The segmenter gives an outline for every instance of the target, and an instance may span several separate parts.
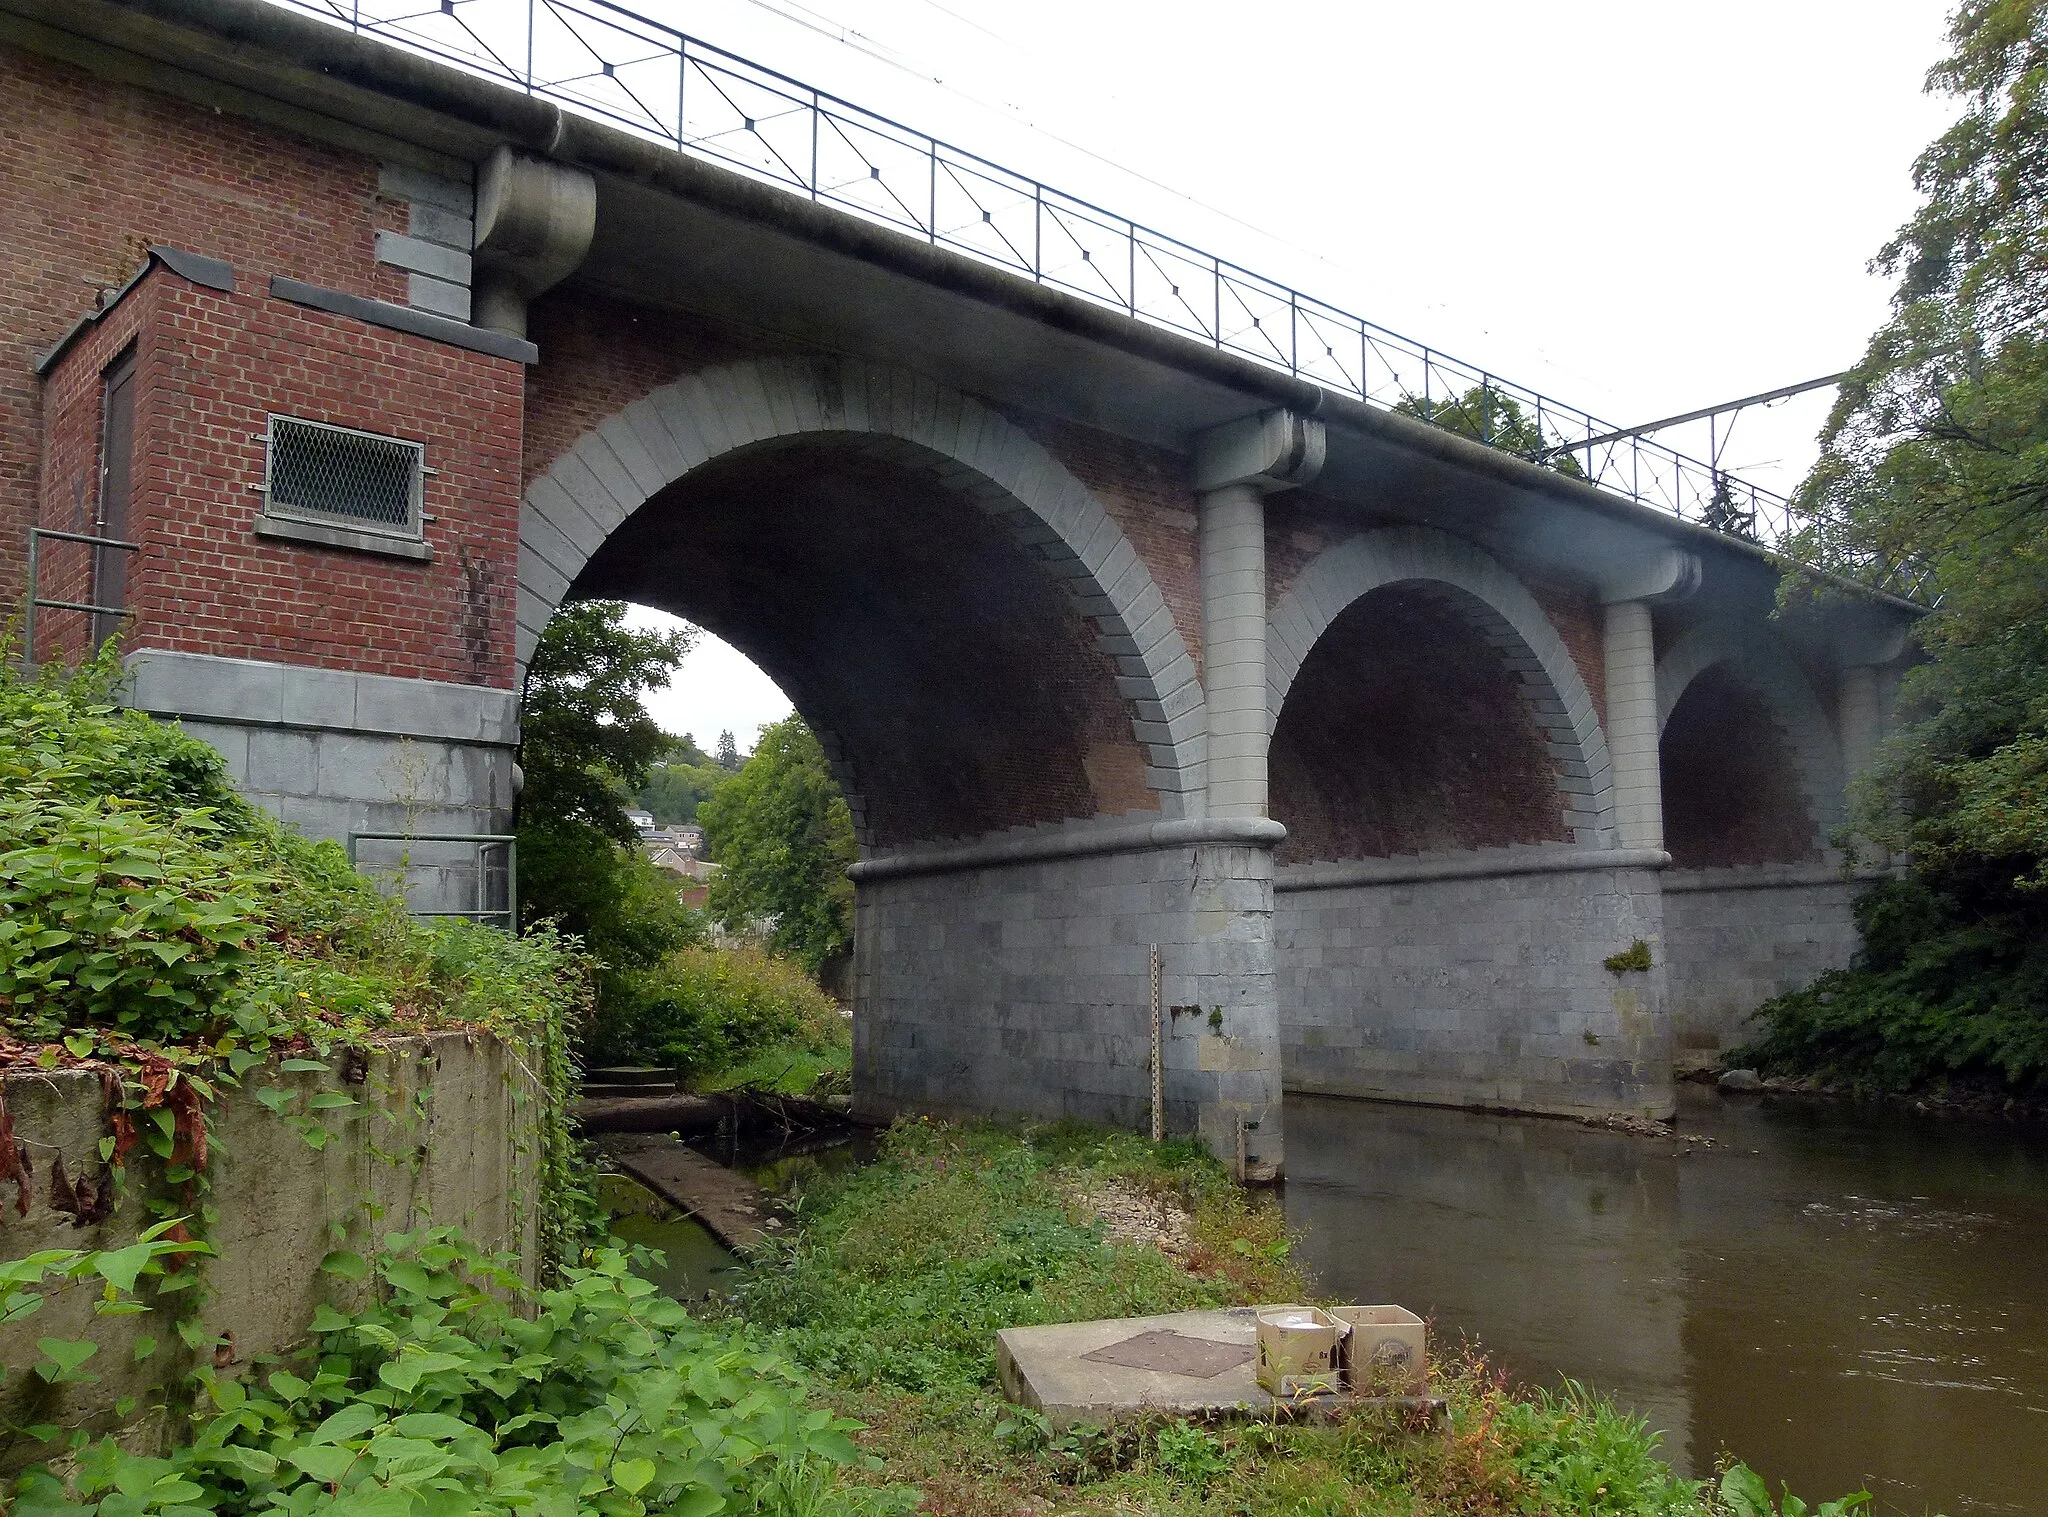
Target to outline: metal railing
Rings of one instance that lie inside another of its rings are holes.
[[[139,543],[97,535],[31,527],[28,534],[26,572],[27,589],[25,602],[21,661],[25,669],[34,669],[37,643],[37,613],[40,608],[88,613],[94,618],[91,640],[95,645],[103,640],[97,634],[97,622],[100,617],[125,618],[133,613],[131,608],[49,598],[40,594],[41,546],[45,539],[87,545],[94,549],[94,567],[96,572],[99,550],[135,552],[142,548]]]
[[[411,915],[421,917],[457,917],[478,921],[498,920],[507,932],[518,933],[516,835],[509,834],[352,831],[347,834],[346,851],[351,866],[359,865],[359,842],[380,841],[414,844],[469,844],[475,846],[475,907],[466,909],[407,909]],[[486,905],[490,872],[485,859],[492,849],[504,848],[505,906],[492,908]],[[396,864],[399,871],[435,866],[416,864],[404,857]]]
[[[605,0],[273,0],[282,5],[560,103],[582,114],[1284,372],[1382,407],[1397,409],[1682,518],[1770,546],[1785,540],[1794,525],[1787,499],[1661,443],[1623,434],[1612,424],[1156,230]]]

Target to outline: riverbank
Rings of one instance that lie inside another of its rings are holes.
[[[811,1179],[790,1196],[790,1228],[753,1251],[751,1272],[721,1309],[744,1319],[811,1371],[832,1409],[867,1424],[856,1440],[879,1464],[865,1478],[916,1487],[932,1517],[1137,1513],[1350,1514],[1511,1513],[1676,1514],[1724,1511],[1711,1489],[1679,1478],[1657,1457],[1655,1436],[1607,1403],[1570,1389],[1554,1395],[1516,1392],[1474,1352],[1439,1344],[1435,1379],[1449,1406],[1442,1430],[1366,1413],[1325,1421],[1135,1425],[1054,1433],[1034,1414],[1005,1402],[997,1389],[993,1336],[999,1327],[1317,1297],[1298,1265],[1278,1204],[1234,1186],[1215,1162],[1189,1144],[1152,1145],[1127,1134],[1071,1127],[1019,1131],[916,1122],[891,1129],[872,1164]]]

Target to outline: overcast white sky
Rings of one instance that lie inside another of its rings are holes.
[[[1950,115],[1920,92],[1926,69],[1940,56],[1946,7],[1937,0],[1461,0],[1267,0],[1263,5],[1095,0],[628,0],[681,29],[1329,300],[1438,349],[1626,425],[1837,371],[1853,361],[1884,313],[1888,287],[1865,264],[1913,207],[1909,164]],[[653,706],[665,725],[709,745],[728,727],[744,749],[789,703],[735,651],[708,637]],[[1787,491],[1809,465],[1831,391],[1744,414],[1723,461],[1741,476]],[[1705,434],[1665,439],[1703,455]]]

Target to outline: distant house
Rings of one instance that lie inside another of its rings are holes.
[[[708,898],[709,880],[717,872],[718,866],[695,856],[694,850],[674,842],[660,841],[649,844],[648,856],[655,865],[676,875],[679,880],[679,894],[685,904],[701,908]],[[701,846],[701,832],[694,842]]]
[[[631,823],[643,837],[652,834],[656,829],[656,820],[650,812],[639,810],[628,810],[626,814]]]

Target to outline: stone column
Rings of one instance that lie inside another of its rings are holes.
[[[1611,766],[1616,845],[1623,848],[1662,849],[1664,845],[1659,750],[1660,727],[1651,603],[1685,598],[1699,585],[1700,561],[1688,552],[1663,549],[1604,577],[1600,587],[1604,604],[1603,645],[1607,743]]]
[[[1266,640],[1267,606],[1263,498],[1251,484],[1233,484],[1205,493],[1201,499],[1199,541],[1203,620],[1203,676],[1208,714],[1208,812],[1214,816],[1264,816],[1267,802],[1266,744],[1270,727],[1266,695]]]
[[[1835,652],[1839,661],[1834,714],[1842,761],[1842,779],[1846,804],[1853,807],[1856,781],[1870,769],[1887,724],[1887,694],[1885,674],[1905,653],[1912,624],[1902,617],[1886,616],[1869,608],[1860,608],[1861,614],[1843,614],[1835,630]],[[1866,863],[1884,863],[1882,854],[1858,837],[1849,846]]]
[[[1307,482],[1319,471],[1326,446],[1321,422],[1284,411],[1271,411],[1229,423],[1200,435],[1195,448],[1195,483],[1201,494],[1199,547],[1203,614],[1203,680],[1208,717],[1207,814],[1217,817],[1263,817],[1267,806],[1267,750],[1274,714],[1267,709],[1267,596],[1263,496],[1270,491]]]
[[[1849,665],[1841,670],[1837,692],[1837,722],[1840,736],[1845,784],[1852,786],[1857,778],[1868,769],[1881,733],[1881,719],[1877,666],[1865,663]]]
[[[1658,707],[1655,674],[1655,652],[1650,607],[1646,600],[1633,599],[1609,603],[1604,607],[1603,638],[1608,749],[1611,762],[1616,842],[1622,848],[1663,849]]]

